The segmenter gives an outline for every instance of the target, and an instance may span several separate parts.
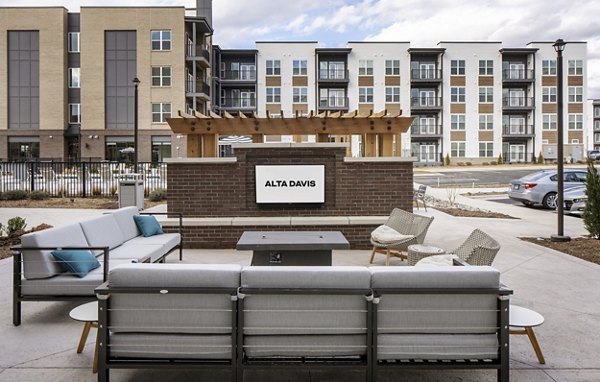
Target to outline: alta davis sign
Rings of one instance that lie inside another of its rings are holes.
[[[324,203],[325,187],[324,181],[325,165],[258,165],[255,167],[256,181],[256,203]]]

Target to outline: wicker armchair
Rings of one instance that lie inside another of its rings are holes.
[[[471,265],[491,265],[500,248],[500,244],[494,239],[486,233],[476,228],[461,245],[448,253],[458,256],[462,260]]]
[[[376,252],[386,254],[386,265],[389,265],[391,255],[402,259],[406,259],[406,252],[409,245],[416,244],[422,244],[430,225],[434,218],[415,214],[396,208],[392,212],[386,223],[372,232],[371,237],[371,242],[373,246],[370,263],[372,263]],[[385,241],[378,233],[384,231],[389,234]]]

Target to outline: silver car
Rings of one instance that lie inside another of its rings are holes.
[[[585,186],[578,186],[570,189],[564,192],[564,213],[567,214],[582,216],[584,211],[587,199],[586,188]]]
[[[545,170],[527,175],[517,180],[511,181],[508,194],[511,199],[519,201],[526,206],[532,206],[536,204],[540,204],[545,208],[552,209],[556,209],[557,193],[557,182],[558,178],[556,170]],[[585,170],[573,170],[569,169],[564,171],[564,190],[583,185],[586,179],[587,173]]]

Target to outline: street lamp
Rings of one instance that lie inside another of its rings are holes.
[[[557,142],[557,178],[558,183],[556,204],[557,202],[558,226],[558,231],[556,235],[551,235],[551,241],[560,242],[571,241],[570,237],[564,235],[564,216],[563,212],[564,206],[564,165],[563,142],[563,129],[564,131],[563,112],[563,59],[562,54],[565,48],[566,43],[561,39],[557,39],[553,46],[557,54]]]
[[[140,80],[136,76],[132,81],[135,87],[134,98],[134,173],[138,174],[138,85],[140,84]]]

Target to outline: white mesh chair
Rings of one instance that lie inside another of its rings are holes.
[[[396,208],[395,208],[385,224],[375,229],[371,235],[371,242],[373,246],[370,263],[372,263],[376,252],[386,254],[386,265],[390,265],[390,257],[394,256],[402,259],[406,259],[406,252],[409,245],[416,244],[422,244],[429,227],[434,218],[415,214]]]
[[[417,209],[419,209],[419,202],[421,202],[422,203],[425,210],[427,213],[427,207],[425,201],[425,195],[427,187],[426,185],[420,185],[418,189],[414,191],[413,199],[416,205]]]
[[[417,265],[431,264],[440,265],[453,265],[453,258],[457,258],[470,265],[478,266],[491,265],[500,248],[500,244],[488,234],[476,228],[460,246],[444,255],[430,256],[418,262]]]

